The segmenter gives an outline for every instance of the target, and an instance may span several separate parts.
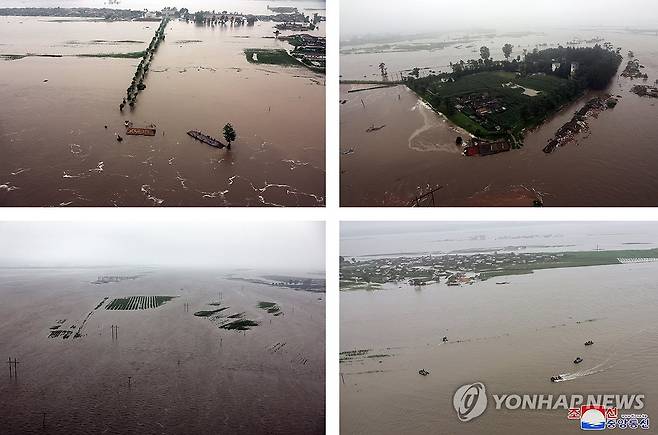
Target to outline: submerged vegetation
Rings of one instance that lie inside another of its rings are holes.
[[[129,296],[131,297],[119,298],[114,299],[105,306],[106,310],[138,310],[156,308],[175,298],[177,296]]]
[[[261,309],[266,310],[267,312],[276,316],[282,315],[283,313],[280,309],[280,308],[277,303],[271,302],[264,302],[262,301],[258,303],[258,307]]]
[[[371,349],[357,349],[353,350],[345,351],[340,352],[339,357],[339,363],[349,363],[362,362],[368,359],[381,359],[393,356],[395,356],[389,353],[370,353],[375,351]],[[390,351],[390,348],[380,350],[380,352],[386,352]]]
[[[237,133],[231,123],[226,123],[222,131],[224,139],[227,141],[227,149],[230,150],[231,148],[231,143],[235,141],[237,137]]]
[[[116,53],[107,53],[85,54],[80,54],[76,56],[80,57],[84,57],[107,58],[140,58],[145,57],[146,51],[134,51],[136,52]]]
[[[127,103],[132,109],[136,102],[137,96],[142,90],[146,88],[144,81],[148,73],[150,65],[154,55],[158,48],[160,43],[165,39],[165,29],[168,22],[168,18],[162,19],[158,28],[148,47],[143,53],[142,59],[139,64],[130,85],[127,90],[126,95],[119,107],[122,111]]]
[[[101,53],[79,54],[64,55],[62,54],[38,54],[34,53],[16,54],[0,54],[0,59],[11,61],[12,60],[18,60],[30,57],[61,58],[66,57],[98,58],[127,58],[131,59],[144,57],[146,51],[135,51],[137,52],[113,53]]]
[[[228,306],[221,306],[221,302],[214,302],[207,304],[212,306],[221,307],[213,310],[203,310],[195,312],[193,316],[206,318],[216,325],[219,329],[244,331],[249,330],[254,326],[258,326],[258,322],[245,318],[245,313],[241,312],[225,315],[222,312],[228,309]]]
[[[214,315],[227,309],[229,308],[227,307],[223,307],[218,309],[212,310],[203,310],[195,312],[194,315],[198,317],[209,317]],[[209,304],[212,305],[214,304]]]
[[[253,321],[248,319],[239,319],[224,324],[220,326],[221,329],[232,330],[240,330],[242,331],[251,329],[251,327],[258,326],[258,322]]]

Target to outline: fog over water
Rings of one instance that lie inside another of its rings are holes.
[[[17,362],[9,375],[0,376],[0,433],[5,434],[180,434],[323,434],[325,425],[325,393],[324,223],[293,222],[239,222],[227,220],[148,222],[64,222],[0,223],[0,318],[5,336],[0,341],[0,354]]]
[[[79,266],[142,265],[211,267],[215,269],[225,269],[234,267],[272,270],[284,268],[288,270],[324,270],[324,224],[317,222],[233,222],[224,220],[218,222],[121,223],[113,222],[75,223],[71,222],[31,223],[6,222],[0,224],[0,237],[3,247],[0,251],[0,267],[31,266]]]
[[[658,247],[658,226],[650,222],[391,222],[346,222],[341,224],[341,240],[340,253],[344,256],[409,254],[444,253],[465,249],[475,249],[524,252],[576,251],[626,249],[647,249]]]
[[[520,0],[502,0],[493,2],[486,0],[467,0],[456,2],[425,0],[414,0],[402,2],[384,2],[379,0],[341,1],[341,39],[346,39],[353,36],[371,34],[412,34],[424,32],[438,32],[482,28],[535,30],[544,27],[589,26],[656,26],[655,18],[658,12],[658,4],[650,0],[632,0],[622,3],[610,0],[603,0],[595,2],[576,2],[565,0],[527,2]]]

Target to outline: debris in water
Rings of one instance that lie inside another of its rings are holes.
[[[376,126],[373,124],[365,131],[368,132],[368,133],[377,131],[382,129],[387,125]]]

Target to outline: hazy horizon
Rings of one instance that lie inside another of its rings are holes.
[[[342,222],[340,229],[340,255],[351,256],[430,252],[451,252],[461,249],[475,249],[480,248],[504,250],[512,246],[522,249],[550,250],[555,249],[583,250],[587,251],[597,249],[639,249],[658,248],[658,225],[652,222],[539,222],[533,221],[515,222],[426,222]]]
[[[368,35],[404,35],[480,29],[495,29],[499,31],[535,31],[547,28],[582,27],[601,26],[638,27],[647,26],[658,29],[658,3],[648,0],[631,0],[622,4],[609,0],[602,0],[595,3],[560,0],[549,1],[543,0],[530,3],[519,0],[501,0],[494,2],[483,0],[465,0],[458,2],[445,2],[429,0],[412,0],[404,2],[383,2],[376,0],[362,0],[358,2],[342,1],[340,5],[341,33],[341,40]]]
[[[210,267],[222,270],[241,268],[272,270],[294,270],[323,271],[325,267],[325,239],[323,222],[239,222],[222,220],[217,222],[164,222],[160,223],[98,222],[0,222],[0,238],[3,242],[3,248],[0,252],[0,267],[67,267],[128,266]]]
[[[165,7],[187,8],[191,12],[202,10],[226,10],[233,11],[234,7],[244,4],[244,8],[239,12],[252,13],[261,5],[272,3],[272,6],[282,6],[295,5],[300,8],[326,2],[326,0],[289,0],[285,2],[274,0],[228,0],[217,2],[210,0],[121,0],[116,4],[108,4],[106,0],[1,0],[0,8],[54,7],[71,8],[81,7],[94,8],[123,9],[141,10],[145,8],[151,10],[160,10]]]

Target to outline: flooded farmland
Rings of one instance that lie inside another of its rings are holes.
[[[530,426],[538,434],[568,434],[579,430],[579,422],[567,419],[567,410],[495,409],[492,397],[484,414],[467,423],[460,422],[453,406],[453,394],[462,385],[482,381],[489,394],[645,394],[644,413],[650,416],[658,413],[658,387],[648,380],[658,376],[654,362],[658,354],[657,328],[654,319],[658,310],[658,261],[540,270],[530,274],[511,274],[469,284],[447,285],[446,280],[415,287],[403,281],[362,289],[341,290],[340,300],[341,433],[368,433],[527,433]],[[419,251],[425,252],[423,243],[444,252],[462,252],[463,257],[479,252],[514,253],[530,252],[539,249],[563,252],[597,247],[604,251],[644,243],[653,248],[658,240],[654,229],[641,238],[638,231],[618,225],[602,231],[591,223],[576,236],[576,224],[515,229],[510,225],[506,235],[494,226],[492,234],[482,228],[407,232],[393,235],[355,234],[342,238],[341,255],[348,261],[368,262],[373,258],[395,258],[414,255],[409,246],[413,241]],[[566,380],[554,384],[549,378],[559,374]],[[576,357],[583,358],[580,364],[573,363]],[[583,346],[590,339],[594,345]],[[421,377],[420,369],[429,373]]]
[[[243,433],[278,433],[295,434],[324,433],[325,421],[325,328],[324,291],[312,291],[255,283],[259,279],[275,279],[268,274],[285,272],[237,271],[221,273],[207,269],[91,268],[80,269],[4,268],[0,271],[0,317],[4,334],[0,342],[0,354],[19,361],[12,377],[6,367],[0,379],[0,425],[5,433]],[[324,276],[292,271],[289,276],[324,281]],[[54,333],[73,326],[80,334],[68,336]]]
[[[573,43],[575,47],[591,46],[597,38],[622,48],[622,53],[632,50],[648,76],[647,81],[622,77],[621,73],[628,59],[624,59],[616,77],[605,92],[621,96],[616,107],[588,121],[589,129],[578,136],[575,141],[546,156],[542,150],[555,133],[587,100],[601,93],[589,92],[526,135],[522,149],[485,157],[464,157],[455,142],[458,136],[466,137],[467,133],[433,111],[404,86],[352,92],[375,85],[341,84],[341,204],[345,206],[409,206],[418,194],[440,187],[434,196],[436,205],[455,206],[527,206],[540,197],[547,206],[653,206],[658,192],[658,181],[654,169],[658,164],[652,151],[658,132],[655,121],[658,111],[655,99],[640,97],[630,91],[638,83],[653,84],[658,78],[657,31],[608,28],[576,28],[532,32],[483,32],[471,34],[457,33],[384,41],[347,40],[341,44],[341,79],[345,81],[381,81],[380,63],[385,62],[391,81],[417,66],[421,76],[433,72],[450,71],[450,62],[479,58],[479,46],[489,46],[494,60],[503,58],[502,46],[509,41],[514,47],[511,57],[523,56],[523,50],[543,49]]]
[[[0,17],[0,83],[0,153],[0,205],[11,206],[324,206],[325,76],[302,67],[256,64],[248,62],[243,50],[251,48],[292,48],[287,42],[274,39],[274,23],[257,21],[253,26],[210,26],[175,20],[166,25],[166,39],[159,45],[135,108],[118,109],[140,59],[108,57],[80,57],[139,52],[147,47],[159,23],[132,20],[112,22],[50,17]],[[238,135],[230,150],[213,148],[186,135],[188,130],[198,130],[222,140],[222,126],[231,122]],[[253,13],[267,14],[265,2],[231,2],[227,6]],[[156,127],[155,137],[124,135],[126,120],[136,127]],[[304,2],[300,7],[323,9],[325,2]],[[313,35],[324,36],[324,22]],[[301,32],[281,31],[282,37]],[[7,56],[33,54],[19,59]]]

